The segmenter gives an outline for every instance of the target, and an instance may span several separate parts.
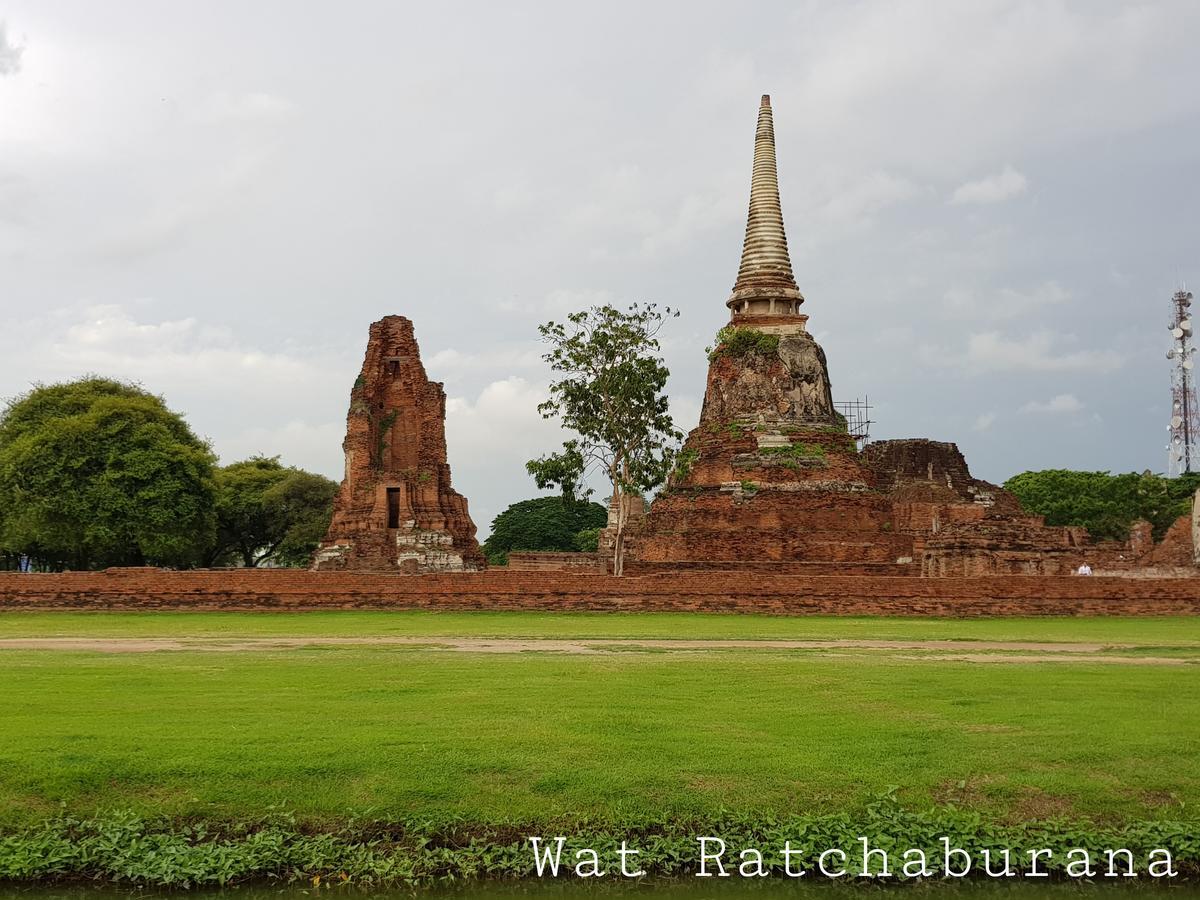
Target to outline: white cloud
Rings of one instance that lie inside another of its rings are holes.
[[[154,320],[151,302],[68,307],[24,323],[24,327],[0,332],[0,383],[27,388],[27,372],[44,381],[70,380],[90,373],[137,383],[164,397],[169,407],[183,413],[198,434],[210,438],[224,463],[254,454],[281,455],[284,461],[340,478],[343,423],[336,419],[343,411],[355,368],[352,355],[342,358],[312,348],[268,349],[245,342],[227,328],[205,324],[196,317]],[[344,380],[329,377],[334,372],[345,372]]]
[[[16,74],[21,70],[22,56],[25,48],[12,42],[8,36],[6,22],[0,20],[0,76]]]
[[[148,207],[123,219],[117,218],[93,245],[92,252],[96,257],[113,263],[124,264],[175,246],[201,226],[228,215],[247,200],[247,194],[254,190],[275,155],[270,148],[262,147],[239,153],[218,163],[214,170],[197,173],[193,181],[164,186],[161,194],[149,203]]]
[[[150,323],[136,320],[122,305],[111,304],[84,308],[78,321],[60,323],[46,349],[53,357],[77,372],[93,371],[142,382],[158,391],[160,385],[203,384],[211,389],[244,387],[249,378],[258,390],[273,390],[288,386],[301,387],[322,377],[315,362],[298,355],[267,351],[244,344],[227,329],[203,325],[194,317]]]
[[[224,464],[258,455],[279,456],[284,463],[324,474],[338,481],[342,473],[334,468],[332,462],[336,457],[345,434],[345,423],[341,421],[318,423],[297,419],[277,424],[251,426],[222,437],[216,447]]]
[[[568,313],[593,306],[613,303],[613,294],[603,290],[588,290],[554,289],[541,296],[533,298],[516,296],[496,301],[496,308],[503,312],[532,316],[564,316]]]
[[[1002,171],[975,181],[969,181],[959,186],[953,193],[949,202],[953,205],[996,203],[1024,193],[1027,188],[1027,178],[1008,164]]]
[[[718,226],[740,218],[745,213],[739,206],[728,202],[730,198],[715,194],[689,194],[680,201],[674,211],[642,239],[641,248],[646,257],[653,257],[664,251],[685,248],[701,234]]]
[[[981,432],[989,429],[993,425],[997,418],[997,413],[988,411],[976,417],[975,421],[972,427],[975,431]]]
[[[446,406],[446,432],[448,457],[455,486],[461,490],[464,484],[490,485],[493,489],[467,498],[471,501],[471,515],[482,535],[486,533],[492,519],[503,510],[497,498],[508,497],[510,502],[538,494],[537,488],[523,467],[528,460],[559,449],[565,435],[556,422],[544,419],[536,407],[548,397],[546,387],[516,376],[488,383],[474,400],[463,397],[449,397]],[[497,484],[505,485],[503,490],[495,490]]]
[[[476,352],[464,352],[450,347],[436,352],[423,362],[431,380],[442,381],[468,373],[493,373],[535,369],[544,365],[542,358],[543,349],[539,344],[528,346],[503,345]]]
[[[1067,303],[1073,295],[1054,280],[1048,280],[1028,290],[1018,290],[1006,287],[991,291],[985,291],[975,288],[956,286],[946,291],[943,297],[945,311],[957,317],[998,320],[1014,318]]]
[[[972,334],[968,338],[965,355],[948,357],[948,361],[962,365],[975,372],[1016,371],[1031,372],[1059,372],[1074,371],[1094,373],[1110,372],[1122,366],[1125,359],[1115,351],[1095,349],[1068,350],[1061,346],[1060,341],[1048,332],[1036,332],[1023,339],[1013,339],[994,331]]]
[[[875,216],[888,207],[914,197],[920,189],[911,180],[882,171],[873,171],[837,193],[825,203],[821,210],[824,216],[834,223],[850,225],[869,224]]]
[[[1057,395],[1046,401],[1031,401],[1025,404],[1020,408],[1019,412],[1025,414],[1068,414],[1080,412],[1084,409],[1084,404],[1072,394],[1067,393]]]
[[[698,425],[701,409],[701,401],[694,396],[687,394],[674,394],[669,397],[670,411],[675,427],[686,434]]]
[[[297,109],[296,104],[286,98],[265,92],[251,92],[236,94],[222,92],[211,95],[200,107],[200,117],[202,121],[219,122],[241,122],[245,123],[271,121],[277,121],[290,117]]]

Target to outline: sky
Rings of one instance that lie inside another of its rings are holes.
[[[227,463],[259,453],[338,478],[349,391],[361,365],[369,323],[391,313],[412,318],[428,375],[446,386],[449,463],[482,534],[506,504],[538,494],[522,464],[557,447],[562,433],[535,410],[550,380],[536,326],[596,303],[654,302],[682,312],[663,332],[673,412],[683,431],[696,426],[706,373],[704,349],[723,322],[741,251],[759,95],[772,95],[785,225],[810,329],[827,352],[835,401],[870,397],[874,438],[921,437],[957,442],[976,477],[998,482],[1027,469],[1164,470],[1170,396],[1168,298],[1180,285],[1200,279],[1200,3],[1037,0],[802,2],[406,3],[0,1],[0,398],[90,372],[137,382],[166,399]]]

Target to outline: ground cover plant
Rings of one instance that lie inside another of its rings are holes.
[[[1200,874],[1200,839],[1182,823],[1162,822],[1119,827],[1057,823],[1018,823],[994,827],[952,808],[921,814],[907,811],[884,797],[855,815],[800,815],[782,818],[727,816],[705,820],[645,820],[618,828],[595,823],[567,822],[571,837],[564,840],[557,880],[548,873],[543,856],[542,886],[556,883],[556,893],[592,893],[597,887],[572,877],[572,852],[585,847],[595,852],[606,875],[603,887],[621,886],[615,851],[623,843],[638,853],[633,862],[658,894],[664,875],[710,892],[716,877],[697,883],[697,835],[723,834],[730,881],[745,886],[760,880],[736,878],[738,848],[762,848],[762,872],[785,882],[792,891],[817,883],[827,890],[854,883],[861,889],[865,872],[879,885],[923,881],[903,872],[900,861],[908,848],[919,849],[934,872],[943,865],[943,838],[954,848],[971,847],[953,860],[953,870],[977,881],[1007,869],[1013,878],[1036,870],[1039,888],[1049,886],[1045,878],[1079,878],[1088,870],[1097,881],[1131,872],[1151,887]],[[320,886],[452,885],[480,877],[535,880],[540,875],[528,839],[537,833],[514,825],[478,827],[462,823],[433,824],[422,821],[360,821],[320,834],[299,828],[289,816],[276,814],[253,822],[214,827],[114,815],[93,819],[58,818],[0,837],[0,882],[84,878],[134,886],[183,888],[280,880]],[[824,871],[843,871],[836,881],[821,874],[820,854],[833,847],[846,854],[844,868],[836,861]],[[1084,869],[1071,867],[1072,853],[1086,852]],[[1129,854],[1107,859],[1110,848]],[[1033,852],[1041,854],[1035,870],[1030,867]],[[792,856],[782,857],[785,841]]]

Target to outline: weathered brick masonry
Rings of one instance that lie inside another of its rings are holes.
[[[389,315],[371,325],[363,367],[352,388],[344,443],[345,473],[328,532],[314,557],[314,567],[321,569],[371,571],[458,571],[486,568],[464,497],[452,488],[444,428],[446,398],[442,385],[427,378],[410,319]]]
[[[177,572],[135,569],[93,573],[0,574],[0,610],[152,610],[303,610],[346,609],[690,611],[796,614],[953,616],[1160,615],[1200,613],[1200,578],[1154,579],[1012,576],[924,578],[877,576],[811,576],[759,574],[754,572],[665,574],[615,578],[603,575],[498,571],[410,576],[351,572],[318,572],[298,570],[237,570]]]

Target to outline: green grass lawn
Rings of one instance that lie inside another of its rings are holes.
[[[456,653],[382,645],[239,652],[114,653],[0,650],[0,826],[17,824],[64,808],[75,813],[121,809],[215,818],[252,817],[282,806],[311,821],[335,821],[353,814],[492,822],[563,817],[629,820],[733,811],[793,813],[855,809],[893,787],[911,805],[954,802],[1005,820],[1061,814],[1109,819],[1194,817],[1200,802],[1200,668],[1088,664],[980,664],[766,650],[694,654],[626,652],[604,656]],[[313,614],[0,614],[0,636],[396,635],[646,637],[862,637],[1112,641],[1170,647],[1200,640],[1195,619],[926,620],[707,616],[372,613]]]
[[[1157,644],[1200,643],[1200,617],[1096,618],[1073,617],[966,619],[855,617],[784,617],[718,614],[366,611],[221,613],[154,612],[140,613],[0,612],[0,637],[73,636],[179,637],[320,635],[339,636],[386,635],[488,637],[742,639],[821,639],[826,638],[1081,641]]]

